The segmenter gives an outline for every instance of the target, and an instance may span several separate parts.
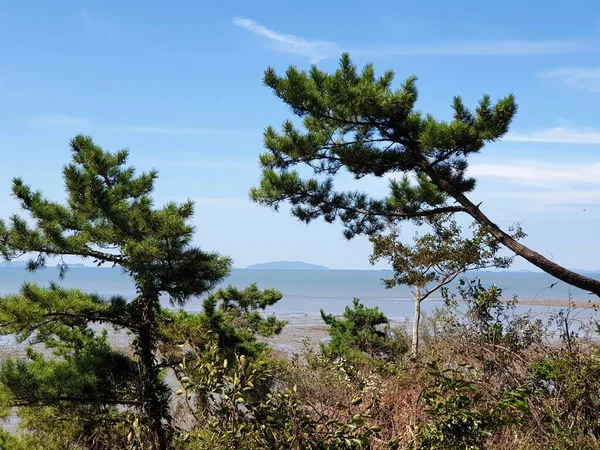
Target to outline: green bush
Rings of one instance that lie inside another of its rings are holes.
[[[600,350],[596,348],[586,350],[581,349],[573,353],[563,350],[556,349],[533,361],[530,366],[531,384],[536,393],[533,400],[538,420],[546,425],[549,435],[553,436],[554,443],[562,442],[565,448],[575,448],[579,440],[584,436],[597,442],[600,438]]]
[[[359,357],[363,353],[370,357],[393,361],[400,359],[409,349],[406,333],[402,329],[390,327],[388,318],[377,307],[371,308],[366,307],[355,297],[352,308],[346,306],[342,318],[337,318],[331,314],[327,315],[321,310],[322,319],[329,327],[330,342],[322,346],[324,352],[333,357]]]
[[[209,352],[181,365],[183,389],[179,393],[188,405],[197,425],[180,435],[177,449],[213,450],[238,449],[250,450],[269,449],[313,450],[338,449],[370,449],[370,437],[378,432],[378,427],[366,425],[370,416],[358,410],[362,401],[359,397],[353,399],[349,405],[331,405],[335,409],[344,409],[346,420],[338,420],[318,412],[299,397],[295,386],[289,387],[271,385],[271,389],[264,390],[265,385],[276,382],[272,368],[266,360],[238,356],[232,361],[222,358],[217,346],[212,346]],[[204,398],[206,393],[210,393],[211,402],[197,401]]]
[[[421,396],[425,411],[430,420],[416,427],[412,448],[434,450],[452,450],[456,449],[475,450],[483,448],[486,441],[494,432],[505,426],[521,422],[528,412],[527,391],[522,389],[506,391],[497,397],[487,398],[483,395],[482,390],[473,379],[473,368],[462,363],[455,368],[440,369],[434,364],[429,364],[429,373],[432,379],[432,385],[424,390]]]

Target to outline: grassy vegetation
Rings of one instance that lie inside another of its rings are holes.
[[[166,327],[179,351],[180,362],[172,368],[179,387],[172,392],[172,448],[177,449],[502,449],[590,449],[599,447],[600,348],[588,338],[566,331],[565,315],[557,315],[551,325],[514,313],[515,303],[500,302],[500,289],[466,281],[461,286],[459,297],[468,307],[457,308],[456,297],[447,296],[445,306],[426,318],[421,329],[423,348],[417,358],[409,355],[409,337],[404,330],[390,328],[384,315],[375,308],[366,308],[356,299],[340,318],[322,314],[330,329],[331,341],[319,347],[307,346],[293,358],[278,357],[256,341],[257,327],[248,327],[252,316],[237,321],[209,320],[215,297],[207,303],[207,310],[197,316],[186,314],[176,331],[171,316],[165,318]],[[108,410],[86,406],[63,408],[58,404],[51,406],[24,405],[19,411],[27,433],[16,437],[3,432],[2,448],[25,449],[152,448],[152,437],[133,407]],[[79,337],[78,367],[93,367],[94,353],[110,351],[102,337],[86,338]],[[0,378],[5,387],[27,385],[14,360],[3,363]],[[67,386],[70,379],[54,367],[73,365],[57,360],[43,363],[49,377],[61,373],[61,382]],[[223,314],[236,308],[235,317],[242,317],[241,302],[220,308]],[[87,374],[91,389],[102,390],[92,370]],[[34,371],[40,356],[32,353],[27,368]],[[68,351],[61,357],[67,361],[74,356]],[[223,324],[238,324],[224,332]]]

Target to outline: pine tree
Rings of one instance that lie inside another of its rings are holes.
[[[193,226],[188,222],[194,212],[191,200],[181,204],[169,203],[159,209],[153,205],[152,193],[157,172],[153,171],[136,175],[135,168],[127,166],[128,151],[123,150],[113,153],[104,151],[88,137],[78,136],[71,141],[72,162],[64,167],[63,174],[67,196],[65,205],[49,200],[17,178],[13,182],[13,193],[29,217],[13,216],[1,229],[3,254],[9,259],[24,254],[34,254],[28,263],[30,271],[45,267],[48,257],[60,257],[61,275],[65,275],[68,267],[63,261],[64,256],[74,256],[92,260],[99,266],[106,264],[121,267],[135,282],[137,296],[130,303],[118,298],[107,301],[92,298],[78,291],[64,291],[56,287],[48,291],[39,291],[28,285],[19,296],[3,300],[0,318],[6,331],[13,324],[25,337],[35,330],[37,339],[77,332],[83,336],[79,340],[99,339],[88,335],[87,322],[107,323],[133,331],[136,369],[139,373],[139,386],[114,402],[138,405],[151,432],[153,448],[163,450],[169,447],[170,427],[169,395],[160,376],[161,367],[155,356],[159,338],[160,298],[167,295],[172,304],[181,306],[191,297],[205,294],[230,271],[230,259],[214,253],[206,253],[192,244]],[[66,352],[78,361],[87,358],[88,365],[103,373],[102,366],[114,355],[99,341],[93,354],[83,354],[79,351]],[[109,401],[117,381],[102,391],[102,384],[91,377],[89,390],[101,401]],[[127,359],[116,359],[112,362],[129,368]],[[21,373],[15,367],[13,380]],[[70,341],[77,342],[77,336],[71,336]],[[75,395],[65,391],[64,397]],[[8,373],[3,381],[12,379]],[[90,394],[82,401],[90,401]],[[83,399],[71,398],[74,402]]]
[[[329,327],[330,341],[326,344],[322,344],[321,347],[325,354],[331,357],[354,357],[363,353],[375,358],[379,358],[390,361],[402,357],[408,349],[407,342],[403,333],[399,333],[399,329],[392,329],[388,318],[380,311],[378,307],[370,308],[362,304],[359,299],[355,298],[351,307],[346,306],[341,317],[337,317],[332,314],[327,314],[322,310],[320,311],[322,319]]]
[[[472,237],[464,237],[461,229],[453,218],[447,216],[428,221],[432,229],[429,233],[414,236],[413,245],[404,244],[399,238],[399,231],[395,230],[385,235],[379,234],[371,236],[370,240],[373,245],[373,252],[370,258],[372,265],[380,260],[387,260],[391,265],[394,272],[393,277],[384,280],[386,288],[392,288],[399,284],[414,287],[414,312],[412,342],[412,355],[417,356],[419,349],[419,329],[421,310],[421,303],[434,293],[448,285],[466,271],[490,268],[508,268],[514,258],[498,256],[500,245],[498,241],[474,223]],[[516,239],[522,238],[523,234],[519,227],[511,229],[511,236]]]
[[[417,98],[416,77],[410,77],[396,91],[392,86],[394,75],[391,70],[376,78],[373,66],[368,64],[360,73],[347,53],[341,57],[339,69],[330,75],[313,66],[307,73],[291,66],[283,77],[270,68],[265,72],[264,83],[301,118],[304,130],[299,129],[292,121],[284,121],[281,133],[269,126],[264,133],[264,144],[267,150],[259,159],[264,171],[259,186],[251,190],[251,198],[260,204],[277,209],[283,203],[289,203],[295,216],[307,223],[322,216],[327,222],[342,221],[347,239],[359,234],[370,235],[381,231],[390,223],[409,220],[419,223],[424,219],[450,213],[467,213],[503,245],[549,274],[567,283],[600,295],[600,282],[564,268],[520,243],[488,218],[468,196],[475,188],[476,180],[466,175],[469,157],[480,152],[486,144],[500,139],[508,130],[517,110],[514,97],[509,95],[493,103],[488,95],[484,96],[475,110],[470,112],[460,97],[455,97],[453,103],[454,116],[451,122],[440,121],[415,109]],[[380,199],[372,198],[365,192],[336,190],[333,179],[343,169],[356,177],[393,175],[400,173],[414,176],[414,182],[408,177],[390,182],[390,196]],[[294,168],[303,164],[317,176],[306,179]]]

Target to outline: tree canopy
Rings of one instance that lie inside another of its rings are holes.
[[[415,310],[413,321],[412,352],[414,356],[418,353],[419,343],[420,304],[432,294],[448,285],[466,271],[490,268],[508,268],[514,258],[499,256],[500,245],[497,240],[475,223],[472,227],[472,237],[465,237],[461,228],[451,216],[442,217],[435,220],[429,218],[426,223],[431,226],[431,231],[422,235],[418,234],[414,237],[412,245],[405,244],[399,239],[400,230],[394,229],[388,234],[371,235],[370,240],[373,245],[373,252],[370,258],[372,265],[381,259],[389,261],[393,270],[393,276],[383,280],[386,288],[392,288],[399,284],[413,287]],[[520,227],[514,227],[510,230],[515,240],[524,237]]]
[[[469,158],[506,134],[517,111],[515,99],[511,94],[494,102],[485,94],[474,110],[469,110],[459,96],[454,97],[452,108],[454,112],[451,121],[439,120],[416,109],[418,95],[415,76],[407,78],[398,90],[393,87],[394,72],[388,70],[378,77],[370,63],[360,71],[347,54],[342,54],[338,70],[330,74],[313,67],[306,72],[291,66],[282,77],[271,67],[265,72],[264,82],[302,121],[302,128],[287,119],[279,132],[269,125],[264,134],[265,151],[259,158],[264,171],[259,185],[249,192],[255,202],[277,209],[284,203],[291,204],[293,215],[307,223],[320,217],[328,222],[341,221],[347,239],[359,234],[371,235],[383,230],[389,224],[404,220],[419,222],[426,218],[452,213],[468,213],[498,241],[544,271],[570,284],[600,295],[600,282],[566,269],[523,245],[492,222],[467,196],[476,187],[476,180],[467,173]],[[366,192],[337,190],[333,180],[343,169],[357,178],[391,176],[389,196],[383,198],[373,198]],[[316,176],[304,178],[297,166],[306,166]]]
[[[186,354],[175,344],[198,342],[192,332],[208,341],[210,327],[228,331],[223,346],[257,352],[265,348],[255,343],[255,334],[261,332],[278,334],[284,323],[272,318],[263,320],[255,311],[277,302],[282,295],[272,290],[262,291],[253,286],[243,291],[232,288],[218,292],[203,314],[172,313],[161,308],[160,299],[166,296],[172,305],[183,306],[190,297],[205,295],[230,272],[231,258],[203,250],[192,243],[194,228],[190,221],[194,210],[192,201],[155,207],[152,195],[157,171],[137,174],[135,168],[127,166],[128,151],[123,150],[113,153],[105,151],[86,136],[78,136],[71,141],[72,162],[64,167],[63,175],[67,197],[66,203],[52,201],[17,178],[13,182],[13,193],[28,216],[13,216],[8,223],[0,223],[1,250],[7,259],[30,254],[28,268],[33,271],[46,266],[49,257],[59,258],[60,274],[63,278],[69,271],[64,256],[91,259],[99,266],[106,264],[120,267],[136,283],[136,298],[129,300],[118,296],[107,299],[77,290],[66,290],[55,284],[46,289],[26,283],[19,294],[0,299],[0,334],[15,334],[18,340],[42,344],[54,354],[48,359],[43,353],[29,351],[26,359],[11,359],[0,364],[0,397],[7,405],[33,408],[48,406],[59,415],[68,415],[72,423],[84,423],[81,433],[97,448],[90,426],[98,428],[133,410],[141,428],[149,431],[152,449],[167,449],[172,438],[170,394],[161,371],[178,363]],[[127,330],[133,335],[133,356],[114,349],[107,341],[105,333],[97,334],[92,324]],[[223,302],[225,312],[217,316],[214,309],[217,299]],[[237,328],[235,323],[227,323],[233,317],[246,326]],[[159,349],[169,350],[161,356]],[[121,445],[113,442],[108,448]]]

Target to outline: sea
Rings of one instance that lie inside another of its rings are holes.
[[[367,307],[377,307],[395,322],[410,320],[413,312],[413,294],[409,287],[401,286],[390,289],[384,287],[382,279],[391,277],[392,271],[374,270],[280,270],[258,269],[234,269],[228,277],[221,283],[220,287],[231,285],[242,288],[254,283],[260,288],[275,288],[283,294],[283,299],[264,313],[273,314],[295,326],[322,324],[319,310],[338,315],[357,297]],[[67,288],[74,288],[104,296],[119,295],[132,299],[136,294],[134,285],[129,277],[119,268],[73,267],[67,273],[64,279],[60,281],[58,268],[49,267],[34,273],[27,272],[23,267],[12,267],[2,266],[0,270],[0,295],[15,294],[24,282],[33,282],[43,286],[54,281]],[[510,299],[515,295],[526,303],[537,300],[544,302],[544,306],[527,304],[517,306],[518,312],[531,312],[537,315],[553,315],[559,308],[551,305],[553,301],[573,299],[579,303],[596,302],[597,297],[559,281],[544,273],[511,271],[468,272],[468,279],[479,278],[484,286],[496,285],[501,288],[505,299]],[[422,310],[427,313],[442,305],[443,300],[440,293],[435,293],[423,303]],[[202,298],[192,298],[183,308],[189,312],[202,310]],[[597,312],[592,308],[580,308],[578,314],[583,317],[593,317]],[[163,302],[166,307],[177,309],[165,298]],[[596,273],[590,277],[600,278],[600,273]],[[451,290],[455,290],[456,282],[450,285]]]

